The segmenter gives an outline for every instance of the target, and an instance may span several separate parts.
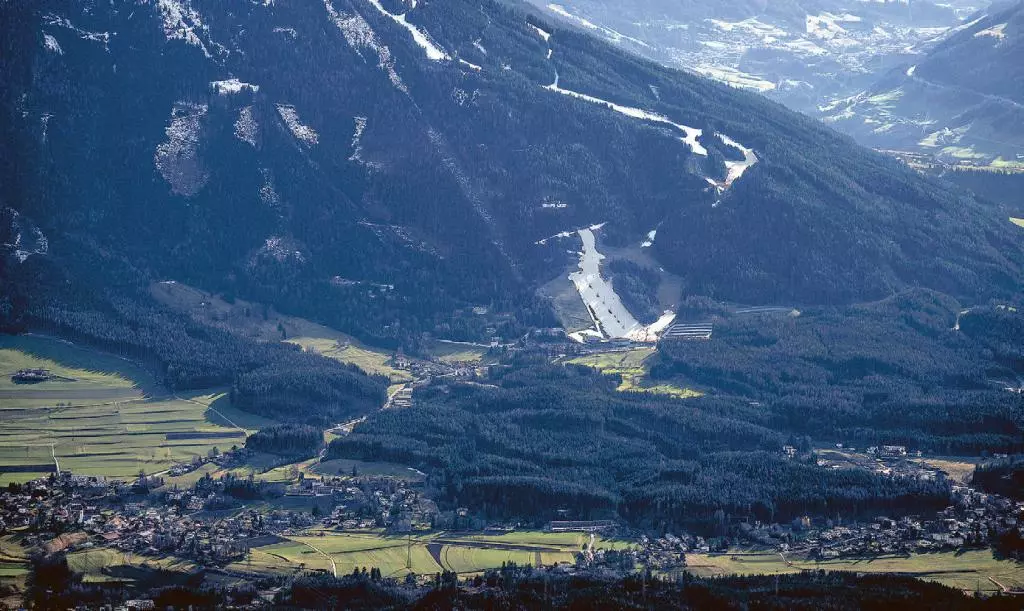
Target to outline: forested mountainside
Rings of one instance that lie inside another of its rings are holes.
[[[872,146],[931,152],[947,162],[965,161],[1007,167],[1024,168],[1024,64],[1024,3],[1016,1],[992,8],[989,14],[980,16],[937,46],[924,57],[893,70],[864,91],[846,99],[838,100],[824,107],[827,122]]]
[[[964,193],[945,188],[795,113],[755,96],[636,58],[521,5],[486,1],[325,0],[321,3],[188,0],[65,3],[48,1],[0,5],[3,48],[0,58],[4,243],[8,244],[5,277],[57,278],[45,265],[66,269],[75,282],[136,287],[153,279],[174,278],[272,304],[392,346],[426,331],[466,339],[483,336],[485,322],[451,328],[452,315],[478,304],[506,314],[497,333],[512,336],[528,325],[552,323],[547,307],[533,296],[537,285],[563,273],[579,249],[575,236],[543,240],[555,234],[601,222],[608,243],[630,244],[658,226],[652,251],[662,266],[686,278],[687,289],[719,298],[757,302],[842,303],[882,297],[901,287],[920,285],[970,299],[1017,294],[1022,286],[1024,249],[1018,229]],[[738,153],[727,141],[751,149],[757,161],[739,176],[724,165]]]
[[[672,67],[682,68],[742,88],[757,91],[794,109],[817,116],[817,107],[830,100],[847,97],[871,86],[881,73],[920,57],[951,30],[962,25],[969,15],[988,6],[988,0],[866,2],[857,0],[688,1],[664,0],[637,0],[624,3],[607,0],[531,0],[543,11],[623,47]]]
[[[684,529],[711,534],[727,516],[784,522],[805,514],[855,516],[863,512],[922,512],[946,505],[948,482],[895,479],[867,471],[822,469],[812,459],[789,461],[777,451],[788,442],[810,451],[811,437],[795,437],[774,428],[782,415],[738,397],[721,394],[685,402],[669,397],[615,391],[618,380],[579,366],[556,367],[521,362],[506,371],[494,369],[486,382],[432,386],[417,393],[412,409],[378,411],[348,436],[331,441],[329,457],[395,461],[428,469],[448,505],[472,507],[490,517],[541,523],[562,508],[581,519],[618,518],[648,529]]]
[[[1024,173],[1016,172],[1000,172],[972,170],[947,171],[941,176],[946,180],[968,189],[981,196],[989,199],[998,205],[1003,206],[1003,212],[1013,218],[1024,218]]]

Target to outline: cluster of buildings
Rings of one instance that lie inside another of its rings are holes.
[[[745,542],[774,548],[783,553],[802,554],[820,560],[842,558],[958,550],[965,547],[983,547],[991,545],[999,536],[1011,530],[1020,530],[1024,520],[1024,504],[1001,496],[982,493],[965,486],[953,486],[954,504],[931,516],[878,517],[869,522],[838,524],[827,521],[819,527],[806,517],[795,520],[791,525],[748,523],[740,524],[738,537]]]
[[[982,547],[990,545],[996,537],[1010,530],[1019,530],[1024,519],[1024,504],[996,495],[988,495],[964,486],[954,487],[955,503],[936,515],[926,518],[914,516],[893,519],[881,517],[869,524],[825,529],[805,539],[801,545],[815,556],[823,559],[874,554],[902,554],[961,549],[965,547]]]
[[[195,516],[208,499],[209,492],[171,490],[164,494],[147,494],[150,486],[158,486],[163,482],[153,478],[131,484],[95,477],[83,477],[62,473],[0,490],[0,534],[17,529],[22,535],[22,544],[28,547],[39,547],[51,553],[101,546],[142,555],[168,554],[193,560],[200,564],[219,564],[244,557],[249,548],[274,543],[275,535],[310,527],[315,521],[308,512],[276,511],[265,513],[245,511],[226,517]]]
[[[420,491],[404,481],[387,477],[362,477],[346,478],[340,477],[315,480],[309,485],[311,489],[330,489],[335,505],[331,514],[322,520],[323,526],[340,528],[348,530],[360,528],[383,527],[392,532],[409,532],[415,528],[428,528],[434,525],[438,512],[436,504],[422,495]]]
[[[686,553],[707,553],[711,551],[710,545],[703,537],[685,534],[679,536],[669,533],[659,538],[650,538],[641,535],[637,555],[637,560],[653,570],[669,571],[681,569],[686,566]]]

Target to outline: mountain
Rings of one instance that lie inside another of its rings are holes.
[[[978,17],[930,51],[924,58],[893,70],[864,91],[822,106],[828,123],[853,135],[861,142],[877,147],[931,153],[942,161],[1018,169],[1024,168],[1024,68],[1021,61],[1024,51],[1024,3],[1017,3]]]
[[[484,0],[326,0],[322,2],[177,0],[65,3],[48,0],[0,4],[1,143],[0,192],[7,257],[0,272],[10,290],[25,293],[6,303],[39,302],[40,287],[73,284],[106,291],[135,291],[156,279],[174,278],[230,295],[244,295],[393,346],[427,334],[460,339],[516,336],[529,326],[554,324],[548,304],[534,294],[539,286],[555,279],[566,287],[585,232],[597,232],[598,247],[637,247],[647,234],[654,265],[682,277],[685,292],[753,303],[843,303],[883,297],[902,287],[923,286],[970,300],[1020,294],[1024,248],[1018,228],[962,192],[945,188],[813,121],[758,96],[653,64],[552,20],[528,5]]]
[[[533,0],[545,12],[663,64],[711,77],[736,87],[757,91],[794,109],[817,116],[817,108],[831,100],[848,97],[872,86],[878,75],[917,59],[967,16],[988,3],[968,0],[948,3],[897,0],[870,2],[855,0],[750,0],[738,2],[706,1],[637,0],[625,3],[602,0],[577,0],[555,3],[544,0]]]

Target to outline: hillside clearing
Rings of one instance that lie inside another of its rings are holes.
[[[607,375],[620,375],[622,380],[617,389],[621,392],[643,392],[671,396],[683,399],[699,397],[704,394],[699,391],[670,384],[650,384],[647,378],[652,360],[657,358],[657,349],[645,347],[620,351],[593,354],[572,359],[568,363],[588,366],[596,369]]]

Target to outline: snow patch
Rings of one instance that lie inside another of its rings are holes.
[[[260,86],[240,81],[237,77],[226,80],[211,81],[210,85],[211,89],[219,95],[225,96],[240,93],[243,91],[248,91],[254,93],[258,92]]]
[[[433,43],[429,36],[422,30],[413,24],[408,22],[405,14],[398,15],[394,15],[389,12],[380,4],[379,0],[368,0],[370,4],[376,8],[379,12],[388,17],[403,27],[411,33],[415,43],[423,49],[428,59],[435,61],[447,61],[451,59],[446,52]]]
[[[252,106],[246,106],[240,110],[239,115],[234,124],[234,134],[240,140],[247,143],[256,148],[258,145],[259,126],[255,118]]]
[[[350,14],[336,10],[330,0],[323,0],[330,19],[341,32],[346,41],[350,46],[361,58],[363,49],[368,49],[374,51],[378,59],[378,67],[385,71],[393,85],[397,89],[408,95],[408,89],[395,69],[395,63],[389,48],[378,40],[376,34],[367,21],[357,13]]]
[[[906,76],[910,77],[914,76],[914,75],[916,71],[917,65],[911,65],[906,71]]]
[[[198,154],[202,122],[208,111],[208,105],[180,101],[175,103],[172,109],[169,123],[165,130],[167,140],[156,147],[154,158],[154,164],[165,180],[171,185],[172,193],[186,197],[191,197],[200,191],[205,185],[209,177],[202,164]]]
[[[733,67],[725,66],[700,65],[693,67],[693,70],[699,74],[720,81],[737,88],[753,90],[762,93],[776,89],[777,84],[759,77],[743,72]]]
[[[214,58],[209,49],[200,36],[201,33],[209,42],[209,31],[207,26],[203,23],[200,15],[191,5],[190,0],[157,0],[156,5],[163,21],[163,30],[167,40],[182,40],[187,44],[201,49],[207,58]],[[220,54],[226,50],[222,46],[211,41],[211,47]]]
[[[319,140],[319,135],[314,129],[302,123],[294,106],[285,104],[276,104],[278,113],[295,138],[308,146],[317,145]]]
[[[46,49],[58,55],[62,55],[64,54],[62,49],[55,37],[49,34],[44,34],[44,45]]]
[[[55,15],[51,13],[43,16],[43,22],[47,25],[65,28],[73,32],[82,39],[102,43],[106,51],[109,51],[109,42],[111,36],[109,32],[93,32],[76,27],[69,19]]]
[[[569,12],[563,7],[557,4],[548,4],[547,8],[551,11],[567,19],[574,21],[585,28],[595,30],[601,29],[600,27],[586,19],[575,15]]]
[[[974,38],[986,37],[984,36],[992,37],[999,40],[1003,40],[1006,38],[1005,29],[1008,23],[1002,23],[974,33]]]
[[[351,142],[351,146],[352,152],[348,158],[349,161],[360,163],[364,162],[362,155],[363,149],[361,140],[367,126],[368,121],[367,117],[357,116],[354,119],[355,124],[353,136]]]
[[[554,83],[545,87],[545,89],[592,103],[599,104],[632,118],[668,125],[682,131],[685,135],[680,139],[687,144],[696,155],[707,156],[707,151],[697,140],[702,134],[702,130],[673,122],[664,116],[637,108],[616,104],[612,102],[559,87],[559,78],[556,71]]]
[[[271,236],[266,239],[263,245],[257,252],[258,256],[268,257],[280,263],[289,262],[303,263],[307,260],[305,256],[294,241],[284,237],[276,236]],[[256,264],[255,258],[250,262],[251,266]]]
[[[647,238],[641,245],[642,248],[647,248],[652,246],[656,237],[657,229],[653,229],[647,233]]]
[[[625,40],[642,47],[650,48],[650,45],[639,39],[625,35],[615,30],[600,26],[584,18],[573,14],[566,10],[563,6],[556,4],[548,4],[547,9],[564,18],[574,22],[586,29],[599,31],[609,38],[613,43],[620,43]]]
[[[529,24],[532,29],[543,39],[545,43],[549,42],[552,33],[546,31],[535,25]]]
[[[752,166],[757,163],[758,159],[753,150],[746,147],[740,144],[731,138],[721,133],[715,134],[727,145],[738,149],[745,155],[742,161],[725,160],[725,164],[727,171],[727,176],[725,180],[725,186],[729,187],[738,179]]]
[[[261,169],[261,174],[264,180],[259,192],[261,202],[270,208],[277,209],[280,207],[281,201],[280,197],[276,191],[272,174],[269,169]]]
[[[465,66],[475,71],[482,71],[482,67],[476,64],[471,63],[461,58],[458,60],[460,64]]]
[[[13,237],[12,242],[7,242],[2,244],[19,262],[24,263],[31,255],[45,255],[48,251],[48,240],[39,228],[25,218],[17,211],[11,208],[7,208],[3,210],[4,215],[10,215],[10,233]]]

